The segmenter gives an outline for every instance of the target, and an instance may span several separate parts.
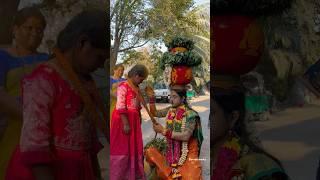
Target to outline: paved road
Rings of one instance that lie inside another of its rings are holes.
[[[203,172],[203,179],[205,180],[209,180],[210,178],[210,131],[208,128],[208,120],[210,108],[210,100],[209,95],[203,95],[205,96],[200,96],[190,101],[192,108],[198,112],[201,118],[202,124],[202,128],[204,136],[204,139],[200,155],[200,159],[202,160]],[[143,111],[142,114],[144,121],[142,124],[143,137],[144,143],[145,144],[153,138],[155,134],[152,128],[152,124],[150,120],[150,119],[145,111]],[[157,109],[161,109],[169,106],[170,104],[161,103],[157,103]],[[164,124],[164,120],[163,118],[158,120],[160,123]],[[160,136],[162,135],[158,135],[158,137]]]
[[[302,108],[291,108],[271,116],[270,121],[261,122],[257,122],[256,126],[260,134],[261,139],[265,148],[270,152],[281,160],[288,173],[292,180],[316,180],[316,171],[320,155],[320,105],[308,105]]]

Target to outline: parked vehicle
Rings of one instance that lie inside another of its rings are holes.
[[[169,102],[170,98],[170,92],[169,88],[164,84],[160,83],[159,84],[155,84],[154,87],[155,96],[156,100],[160,100],[162,101]]]

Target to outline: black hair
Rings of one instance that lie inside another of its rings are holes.
[[[198,112],[191,108],[188,102],[187,97],[187,90],[184,88],[180,88],[170,87],[171,92],[172,91],[175,91],[178,95],[181,98],[185,98],[184,102],[183,103],[188,109],[193,111],[197,113],[197,117],[199,120],[199,124],[200,122],[200,117],[198,113]]]
[[[28,18],[33,17],[39,18],[42,22],[43,26],[43,28],[45,28],[47,23],[46,24],[46,20],[44,16],[38,8],[34,7],[27,7],[20,9],[14,17],[14,19],[12,25],[15,26],[20,26],[25,23],[25,22]]]
[[[276,158],[270,154],[268,153],[257,145],[250,139],[250,134],[247,129],[247,127],[245,121],[245,97],[244,93],[240,91],[236,91],[224,93],[220,93],[216,91],[213,92],[215,92],[213,96],[215,102],[223,109],[226,119],[229,119],[229,114],[230,116],[232,112],[237,111],[240,113],[239,118],[235,125],[233,130],[236,135],[240,137],[240,142],[248,146],[252,152],[264,154],[265,155],[273,160],[283,169],[283,167],[280,161]]]
[[[106,40],[108,36],[107,15],[105,11],[101,10],[88,10],[82,12],[71,19],[64,29],[59,33],[57,40],[57,47],[62,51],[66,51],[74,47],[75,43],[76,43],[80,36],[84,35],[88,37],[90,42],[93,47],[101,49],[107,49],[108,43]]]
[[[141,64],[136,64],[138,65],[133,66],[128,73],[128,77],[130,78],[136,76],[134,75],[138,75],[138,76],[146,78],[148,75],[148,71],[146,67],[147,66],[145,66]]]
[[[186,101],[187,97],[187,90],[185,89],[183,89],[171,87],[170,90],[172,90],[176,92],[179,96],[181,98],[185,98]]]

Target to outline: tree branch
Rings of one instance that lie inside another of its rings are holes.
[[[141,47],[148,43],[150,40],[147,40],[147,41],[140,45],[134,46],[134,45],[127,48],[121,49],[117,52],[122,52],[132,49],[136,48]]]
[[[119,7],[118,8],[119,4],[119,1],[121,0],[116,0],[114,7],[111,11],[110,19],[111,18],[112,20],[117,11]]]

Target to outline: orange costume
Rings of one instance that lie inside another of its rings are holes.
[[[153,147],[146,149],[145,154],[147,162],[149,163],[151,167],[156,167],[156,176],[161,179],[168,180],[174,179],[193,180],[198,180],[202,179],[201,174],[201,164],[198,158],[203,137],[202,135],[200,118],[196,112],[185,105],[182,105],[176,108],[165,109],[160,111],[154,112],[156,111],[154,107],[150,107],[152,113],[158,117],[164,117],[166,114],[166,129],[172,132],[175,135],[166,136],[167,148],[165,153],[161,153],[157,148]],[[187,138],[189,136],[187,134],[192,132],[192,135]],[[183,141],[177,139],[184,139]]]

